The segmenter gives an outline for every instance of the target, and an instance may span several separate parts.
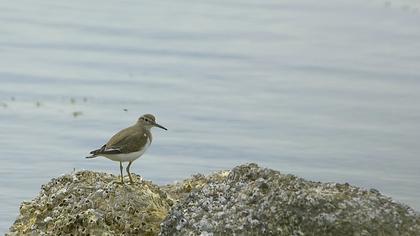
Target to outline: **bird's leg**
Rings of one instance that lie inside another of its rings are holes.
[[[120,162],[120,167],[121,179],[121,183],[124,184],[123,175],[123,166],[121,160]]]
[[[130,167],[132,163],[132,161],[130,161],[126,169],[127,172],[130,180],[131,185],[132,184],[134,184],[133,180],[132,179],[131,174],[129,170]]]

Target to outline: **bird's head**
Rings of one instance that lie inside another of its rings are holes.
[[[166,130],[168,129],[156,123],[155,118],[152,114],[146,114],[142,116],[138,119],[138,124],[142,125],[147,129],[151,129],[153,127],[158,127],[162,129]]]

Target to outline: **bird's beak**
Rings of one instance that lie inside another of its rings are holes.
[[[156,123],[154,123],[154,127],[155,126],[162,129],[166,130],[168,129]]]

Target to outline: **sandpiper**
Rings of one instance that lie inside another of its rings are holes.
[[[85,158],[94,158],[98,156],[102,156],[107,158],[111,160],[120,162],[121,182],[123,185],[123,167],[122,162],[129,162],[126,169],[131,183],[133,185],[133,181],[129,169],[134,160],[138,159],[145,152],[152,142],[152,135],[150,131],[151,127],[158,127],[167,130],[166,128],[160,125],[155,122],[155,117],[150,114],[145,114],[138,119],[137,123],[116,133],[108,142],[99,149],[90,152],[91,156]]]

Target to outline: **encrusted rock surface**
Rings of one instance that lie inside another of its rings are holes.
[[[236,167],[231,172],[220,172],[212,176],[206,177],[199,175],[173,186],[165,186],[168,193],[183,198],[173,208],[161,226],[161,235],[299,235],[416,235],[420,235],[420,221],[418,216],[407,206],[394,202],[389,198],[380,194],[377,190],[365,190],[346,184],[312,182],[290,175],[284,175],[276,171],[259,167],[253,163]]]
[[[254,163],[236,167],[230,171],[221,171],[209,176],[196,175],[179,183],[159,187],[133,174],[135,185],[122,185],[118,183],[118,177],[110,174],[85,171],[68,174],[52,180],[42,187],[40,194],[30,202],[23,202],[20,209],[20,214],[6,235],[159,235],[211,235],[349,235],[353,236],[382,235],[420,235],[420,217],[409,207],[393,201],[388,197],[382,195],[376,190],[366,190],[346,184],[311,182],[292,175],[285,175],[273,170],[259,167]]]
[[[20,208],[20,215],[10,229],[9,235],[20,235],[24,234],[37,235],[157,235],[159,231],[159,224],[167,214],[172,202],[159,187],[147,181],[143,181],[137,176],[133,174],[135,185],[119,185],[117,176],[109,174],[86,171],[81,171],[53,179],[47,184],[43,186],[39,195],[30,202],[23,202]]]

